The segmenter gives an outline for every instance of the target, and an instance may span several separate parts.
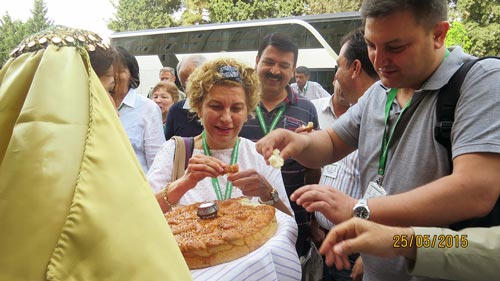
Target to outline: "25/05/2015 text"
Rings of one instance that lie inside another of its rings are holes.
[[[430,235],[427,234],[423,235],[393,235],[393,248],[409,248],[413,247],[422,248],[467,248],[468,244],[468,240],[467,235]]]

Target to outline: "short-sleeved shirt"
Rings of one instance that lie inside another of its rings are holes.
[[[269,111],[261,104],[259,105],[262,111],[265,122],[269,127],[281,106],[285,104],[286,108],[280,121],[277,123],[276,128],[284,128],[293,131],[303,125],[307,125],[308,122],[313,122],[314,128],[318,128],[318,120],[315,107],[310,101],[301,98],[287,86],[288,95],[286,99],[281,103],[276,106],[273,110]],[[298,188],[304,185],[304,181],[306,168],[296,161],[292,159],[286,159],[284,165],[281,170],[286,191],[289,196]],[[253,141],[257,141],[262,138],[264,134],[257,117],[248,120],[244,125],[239,135]],[[306,224],[310,221],[309,214],[300,206],[294,202],[290,202],[295,213],[296,220],[299,226],[299,233],[302,226]]]
[[[382,185],[389,194],[396,194],[408,191],[448,175],[450,168],[446,149],[434,139],[434,128],[436,124],[436,101],[438,92],[464,62],[472,57],[464,53],[457,46],[437,69],[414,94],[414,98],[418,95],[425,95],[408,124],[398,143],[389,150],[384,181]],[[489,59],[478,62],[470,70],[464,80],[455,113],[455,121],[451,131],[452,149],[453,157],[469,153],[500,153],[500,112],[497,108],[500,100],[500,60]],[[377,81],[348,112],[341,116],[333,126],[334,130],[345,142],[359,149],[361,185],[367,187],[369,182],[376,179],[382,139],[384,132],[384,108],[389,90]],[[365,255],[363,259],[365,272],[365,280],[421,280],[408,275],[404,258],[383,259]],[[394,102],[391,108],[389,120],[391,128],[401,111],[399,104]]]
[[[185,99],[187,100],[182,100],[173,104],[170,108],[168,113],[167,118],[165,125],[165,137],[168,141],[172,136],[193,137],[199,135],[203,131],[203,127],[201,124],[199,119],[196,114],[189,111],[190,108],[189,103],[189,98]]]
[[[329,97],[330,95],[319,83],[312,81],[307,81],[303,89],[301,90],[297,84],[298,83],[293,83],[289,86],[303,98],[310,100],[318,99],[320,98]]]

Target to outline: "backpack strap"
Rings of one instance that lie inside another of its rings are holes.
[[[489,58],[500,59],[499,57],[489,56],[468,61],[459,68],[444,87],[439,91],[436,106],[436,112],[437,122],[434,131],[434,138],[447,149],[448,155],[448,159],[450,163],[450,174],[452,170],[452,162],[451,139],[450,135],[454,121],[456,105],[460,96],[461,87],[467,73],[476,62]],[[458,230],[469,227],[488,227],[495,226],[500,224],[500,198],[498,198],[496,203],[490,213],[484,217],[480,218],[475,218],[455,223],[450,225],[450,228],[454,230]]]
[[[453,75],[445,86],[440,89],[436,105],[436,113],[437,121],[434,130],[434,139],[445,147],[448,153],[448,158],[450,165],[450,172],[451,174],[452,168],[451,133],[454,121],[456,105],[460,96],[460,90],[466,75],[471,68],[476,62],[489,58],[500,59],[499,57],[491,56],[466,61]]]
[[[399,123],[397,123],[395,129],[394,127],[394,131],[391,142],[390,147],[396,146],[400,137],[401,137],[405,130],[414,113],[417,109],[419,105],[426,96],[426,95],[421,94],[416,96],[413,96],[411,102],[409,106],[403,113],[403,114],[400,119]]]

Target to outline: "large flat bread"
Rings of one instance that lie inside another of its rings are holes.
[[[202,219],[198,217],[197,212],[198,207],[201,203],[194,204],[177,208],[165,215],[187,264],[190,269],[199,269],[231,261],[248,254],[259,247],[272,237],[276,231],[277,227],[274,207],[270,206],[250,203],[249,199],[236,198],[217,202],[219,208],[217,217],[210,219]]]

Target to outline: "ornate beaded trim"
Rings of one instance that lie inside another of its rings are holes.
[[[77,29],[56,25],[28,37],[23,40],[9,55],[14,58],[24,53],[33,52],[41,49],[45,49],[49,44],[61,47],[72,46],[83,48],[89,52],[93,52],[97,48],[101,48],[105,50],[109,48],[108,44],[104,42],[100,36],[93,32],[85,30]]]

